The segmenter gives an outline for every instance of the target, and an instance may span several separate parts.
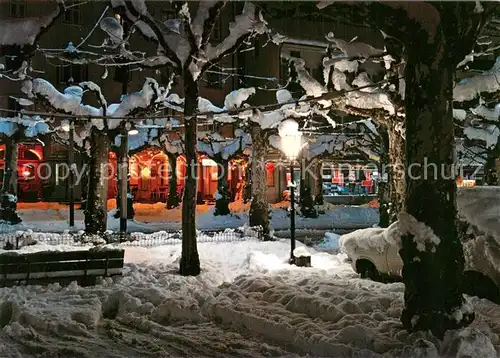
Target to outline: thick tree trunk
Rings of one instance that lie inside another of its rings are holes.
[[[89,173],[87,199],[87,203],[85,213],[85,231],[89,234],[103,234],[107,228],[107,200],[109,169],[109,163],[110,141],[106,133],[103,133],[92,127],[91,136],[91,154],[89,160]]]
[[[265,159],[267,153],[268,137],[267,133],[257,126],[252,126],[250,131],[252,140],[251,180],[251,202],[249,216],[250,226],[260,226],[262,230],[265,239],[270,239],[270,234],[269,211],[269,206],[266,193],[267,189],[266,180],[266,163]]]
[[[222,155],[218,154],[215,158],[215,160],[218,165],[218,184],[214,215],[216,216],[221,215],[229,215],[230,211],[229,207],[230,199],[227,182],[227,176],[229,165],[229,161],[222,158]]]
[[[324,205],[323,188],[322,167],[322,160],[320,159],[316,159],[316,165],[315,170],[316,168],[315,189],[315,204],[318,205]]]
[[[464,300],[461,290],[461,279],[464,263],[462,247],[457,235],[456,218],[456,189],[454,173],[452,171],[454,147],[453,119],[452,114],[452,96],[454,64],[446,55],[445,41],[441,34],[436,34],[434,46],[427,44],[427,36],[413,44],[409,50],[405,73],[406,87],[405,103],[406,111],[406,195],[405,208],[408,215],[401,216],[399,222],[402,233],[402,247],[400,254],[404,262],[403,279],[405,286],[405,307],[402,313],[402,323],[407,330],[431,330],[437,337],[443,337],[445,331],[469,324],[475,318],[472,310],[462,311]]]
[[[179,206],[180,201],[178,193],[177,180],[177,157],[175,154],[167,152],[167,155],[169,163],[169,189],[167,201],[167,209],[171,209],[175,208]]]
[[[185,140],[186,174],[183,197],[182,212],[182,252],[180,264],[180,274],[186,276],[197,276],[200,272],[200,263],[197,249],[196,232],[196,200],[197,156],[197,126],[195,113],[197,109],[198,95],[198,84],[193,80],[190,72],[187,70],[183,73],[185,102],[184,105],[185,125]]]
[[[312,176],[310,170],[315,167],[312,166],[314,165],[310,160],[302,159],[300,160],[301,166],[301,170],[300,193],[300,207],[301,215],[305,217],[312,218],[316,218],[318,215],[316,210],[314,206],[314,200],[312,194],[311,186]]]
[[[16,224],[22,221],[17,212],[17,189],[18,183],[17,172],[18,150],[18,143],[14,138],[8,137],[3,141],[5,145],[4,162],[4,170],[3,185],[1,190],[0,213],[0,219],[10,224]]]
[[[387,168],[389,168],[389,137],[387,127],[382,124],[379,129],[380,139],[381,143],[380,148],[380,154],[379,171],[381,178],[378,183],[379,216],[379,226],[386,229],[390,224],[390,208],[389,175]]]

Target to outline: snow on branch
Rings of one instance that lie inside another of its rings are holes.
[[[486,148],[491,150],[491,149],[495,148],[498,142],[500,135],[500,130],[498,126],[492,125],[486,125],[488,126],[475,127],[469,126],[464,129],[464,134],[468,139],[481,141],[485,143]]]
[[[20,117],[0,117],[0,134],[5,136],[10,137],[22,129],[24,137],[31,138],[41,135],[50,133],[51,131],[47,123],[41,118],[37,116],[32,117],[26,116]]]
[[[500,113],[500,104],[498,104],[492,109],[488,108],[483,104],[479,104],[477,107],[468,109],[470,110],[469,116],[464,110],[460,110],[464,112],[458,119],[456,113],[457,110],[454,109],[454,117],[464,123],[463,135],[470,140],[482,142],[487,150],[493,150],[499,142],[500,136],[500,123],[499,119]]]
[[[82,87],[76,86],[72,86],[68,87],[61,93],[49,82],[43,79],[37,78],[31,81],[31,85],[23,84],[23,88],[28,97],[32,98],[36,97],[42,99],[57,111],[75,115],[90,116],[88,117],[102,115],[102,110],[91,106],[82,104],[83,91]]]
[[[220,1],[207,0],[202,2],[199,2],[197,12],[195,17],[192,23],[192,31],[194,35],[197,48],[204,48],[208,43],[211,34],[220,14],[221,9],[225,6],[225,1]]]
[[[418,251],[423,252],[435,252],[436,248],[441,242],[440,238],[436,236],[432,229],[416,219],[411,215],[405,212],[401,212],[398,217],[400,236],[411,235]]]
[[[152,78],[146,78],[144,85],[140,91],[127,95],[123,99],[121,103],[113,104],[108,107],[108,113],[112,118],[108,119],[108,129],[115,129],[120,125],[122,118],[130,116],[131,117],[139,111],[146,111],[154,106],[158,106],[165,101],[167,94],[164,88],[159,86],[158,82]]]
[[[229,35],[220,43],[214,47],[208,44],[205,52],[208,60],[213,62],[217,62],[221,58],[235,50],[246,38],[255,34],[263,34],[267,32],[267,22],[263,19],[261,11],[257,9],[255,5],[249,2],[245,2],[243,10],[241,14],[236,16],[234,21],[229,26]]]
[[[165,132],[160,136],[160,142],[161,146],[165,149],[166,152],[180,155],[184,153],[185,149],[184,148],[184,144],[183,140],[181,136],[175,133],[171,133]]]
[[[500,55],[493,66],[490,70],[472,77],[463,79],[455,85],[453,92],[453,100],[459,102],[464,102],[472,100],[477,97],[482,93],[491,93],[500,90]]]
[[[219,155],[225,160],[229,160],[235,155],[243,152],[251,140],[250,135],[242,130],[240,129],[235,131],[235,138],[224,138],[218,132],[210,133],[200,140],[197,143],[198,151],[203,153],[212,158]]]
[[[47,15],[38,17],[20,18],[0,20],[0,46],[16,45],[22,47],[29,45],[34,45],[40,35],[45,29],[49,28],[62,12],[60,4],[54,11]]]
[[[249,88],[242,88],[234,90],[227,95],[224,100],[224,107],[219,107],[215,105],[207,99],[202,97],[198,97],[198,112],[204,114],[199,116],[201,118],[211,117],[215,121],[223,123],[231,123],[236,121],[240,117],[229,115],[229,111],[242,108],[250,97],[256,93],[254,86]],[[166,108],[170,108],[183,113],[184,99],[179,97],[177,94],[173,93],[166,97],[163,104]]]
[[[375,57],[382,57],[387,53],[383,50],[377,49],[370,45],[362,42],[356,41],[355,39],[349,42],[334,36],[333,32],[330,32],[326,37],[326,39],[335,45],[344,55],[348,59],[354,59],[358,58],[365,59]]]
[[[175,31],[158,23],[149,13],[144,1],[140,0],[129,1],[123,0],[112,0],[111,2],[113,9],[132,22],[142,36],[148,40],[156,42],[159,46],[159,53],[162,53],[169,61],[163,60],[160,62],[171,63],[177,68],[181,68],[186,59],[189,54],[189,45],[186,46],[187,40],[181,36],[179,30]]]
[[[128,135],[128,150],[131,151],[137,150],[147,146],[159,146],[159,140],[158,129],[154,128],[137,128],[138,133],[133,135]],[[116,135],[114,142],[114,146],[119,147],[121,143],[121,135]]]
[[[107,121],[107,125],[108,129],[116,129],[124,119],[134,120],[134,116],[138,113],[152,111],[164,103],[168,92],[156,82],[153,78],[146,78],[144,85],[140,91],[124,96],[121,102],[107,106],[107,102],[98,85],[92,82],[83,82],[78,86],[72,86],[68,87],[61,93],[49,82],[43,79],[37,78],[31,81],[25,81],[23,84],[23,91],[27,94],[29,98],[37,98],[42,100],[57,112],[86,117],[90,118],[94,126],[101,130],[105,127],[102,116],[110,116]],[[99,109],[89,105],[82,104],[84,90],[89,90],[96,93],[101,106]]]
[[[362,74],[358,75],[351,85],[347,84],[345,75],[336,69],[335,69],[331,77],[332,84],[337,91],[346,91],[343,95],[344,101],[344,105],[362,109],[382,109],[388,112],[389,115],[395,115],[396,111],[396,107],[387,94],[383,91],[375,84],[369,80],[367,76]],[[305,60],[292,57],[286,55],[282,58],[291,62],[297,74],[297,80],[308,96],[319,97],[328,92],[328,88],[321,84],[309,74],[305,67]],[[321,101],[318,103],[326,107],[332,107],[333,101]],[[359,90],[352,89],[352,86],[357,86]],[[330,79],[327,79],[327,84],[329,83]]]

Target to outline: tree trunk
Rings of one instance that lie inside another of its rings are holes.
[[[169,163],[169,190],[167,202],[167,209],[172,209],[178,207],[180,202],[177,185],[177,157],[175,154],[167,152],[167,155]]]
[[[251,202],[249,214],[250,215],[249,219],[251,227],[260,226],[261,228],[265,239],[270,239],[270,234],[269,211],[269,206],[266,193],[267,189],[266,180],[266,163],[265,159],[267,154],[268,136],[259,126],[252,126],[250,131],[252,140],[251,180]]]
[[[17,212],[17,189],[18,183],[17,172],[18,150],[18,145],[17,140],[11,137],[7,137],[3,141],[5,145],[4,164],[4,170],[3,185],[1,190],[0,219],[10,224],[17,224],[22,221]]]
[[[484,184],[488,185],[489,186],[497,186],[498,184],[497,165],[497,158],[495,155],[495,151],[488,151],[487,156],[487,157],[484,168]]]
[[[89,157],[85,154],[84,153],[82,157],[83,161],[83,166],[82,171],[84,171],[82,174],[80,184],[81,189],[80,204],[79,210],[85,210],[86,208],[88,189],[89,166],[89,161],[90,163]]]
[[[320,159],[316,159],[316,166],[315,193],[315,201],[316,205],[324,205],[323,188],[322,167],[322,160]]]
[[[388,128],[387,132],[388,146],[388,157],[389,165],[387,170],[388,174],[388,192],[386,195],[389,199],[389,204],[387,208],[388,220],[389,225],[398,220],[398,214],[402,211],[405,199],[405,181],[404,170],[405,148],[405,141],[402,135],[395,128],[395,123],[391,123]]]
[[[495,171],[496,173],[497,181],[496,185],[500,185],[500,158],[496,158],[495,163]]]
[[[180,263],[180,274],[186,276],[197,276],[200,272],[200,263],[197,249],[196,232],[196,205],[197,151],[197,127],[195,114],[197,109],[198,95],[198,84],[193,80],[190,72],[186,69],[183,74],[185,102],[184,105],[185,125],[185,139],[186,175],[184,189],[182,209],[182,253]]]
[[[214,215],[216,216],[221,215],[229,215],[230,213],[229,204],[231,199],[228,191],[227,180],[227,175],[229,166],[229,162],[227,159],[223,159],[221,154],[218,154],[215,158],[215,160],[218,165],[218,184]]]
[[[461,312],[464,302],[464,298],[461,292],[461,279],[464,266],[464,258],[461,244],[457,235],[456,218],[456,195],[455,174],[452,170],[453,165],[454,143],[452,108],[452,92],[455,64],[446,54],[444,35],[437,33],[434,43],[428,44],[427,37],[419,39],[419,34],[415,33],[415,42],[408,50],[405,78],[406,82],[405,106],[406,112],[406,193],[405,209],[409,215],[401,216],[399,222],[402,233],[402,247],[400,254],[404,262],[403,279],[405,286],[405,307],[402,313],[402,323],[407,330],[430,330],[438,337],[442,338],[446,330],[453,329],[469,324],[474,318],[474,311]],[[419,222],[414,222],[412,217]]]
[[[243,203],[246,204],[252,197],[252,175],[251,168],[252,166],[250,161],[247,166],[245,172],[245,182],[243,190]]]
[[[300,209],[302,217],[315,218],[318,216],[317,212],[314,206],[314,200],[312,195],[311,186],[311,175],[310,171],[313,167],[313,163],[309,160],[302,158],[300,161],[301,165],[300,196]]]
[[[109,168],[109,163],[110,141],[106,133],[103,133],[95,128],[92,128],[90,142],[91,140],[91,154],[89,160],[89,175],[88,182],[87,203],[85,213],[85,231],[89,234],[103,234],[107,229],[107,203]]]
[[[390,205],[389,174],[386,169],[389,168],[389,137],[387,127],[382,125],[379,129],[381,143],[379,168],[380,178],[378,185],[379,213],[379,227],[385,228],[389,226],[391,222],[390,217]]]

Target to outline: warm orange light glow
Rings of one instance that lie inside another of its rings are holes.
[[[29,149],[29,151],[36,155],[39,160],[42,160],[43,158],[42,154],[38,152],[39,151],[33,149]]]
[[[151,171],[149,167],[144,167],[141,171],[141,176],[145,178],[149,178],[151,174]]]
[[[459,183],[457,183],[457,186],[460,187],[472,187],[476,186],[476,180],[463,180]]]
[[[23,171],[22,175],[26,177],[30,176],[31,174],[31,172],[26,170],[27,171]]]

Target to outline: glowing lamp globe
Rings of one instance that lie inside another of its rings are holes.
[[[302,134],[299,130],[299,126],[297,122],[291,119],[287,119],[281,123],[278,129],[281,140],[281,144],[282,150],[285,154],[290,160],[295,160],[299,153],[302,148]]]

